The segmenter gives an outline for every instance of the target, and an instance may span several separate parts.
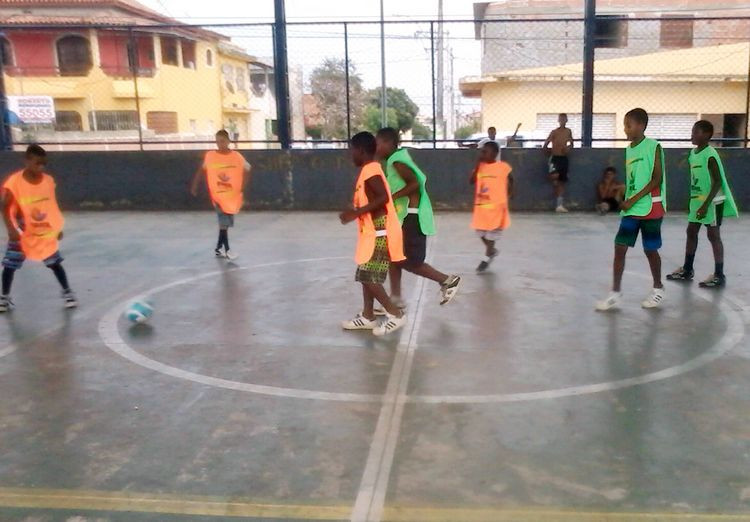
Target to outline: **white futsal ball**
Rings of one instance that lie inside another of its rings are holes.
[[[153,314],[154,310],[153,303],[146,300],[136,300],[129,305],[124,314],[127,319],[133,323],[139,324],[147,322]]]

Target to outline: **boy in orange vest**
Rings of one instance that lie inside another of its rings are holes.
[[[211,199],[217,213],[219,225],[219,235],[215,252],[216,258],[225,258],[231,261],[238,257],[229,248],[228,229],[234,226],[234,216],[238,214],[243,205],[243,192],[250,180],[251,174],[251,166],[239,152],[230,149],[230,140],[228,132],[222,129],[216,133],[216,140],[217,150],[207,152],[204,161],[193,177],[191,185],[191,192],[193,196],[197,196],[199,182],[201,177],[205,177]]]
[[[355,260],[358,266],[354,280],[362,284],[364,302],[363,311],[352,319],[341,323],[344,330],[372,330],[374,335],[380,336],[396,331],[405,325],[406,317],[402,310],[391,301],[383,286],[391,263],[405,260],[402,242],[402,231],[381,165],[374,160],[377,145],[375,137],[370,132],[361,132],[352,137],[350,147],[353,163],[361,169],[356,183],[353,201],[353,208],[340,213],[340,221],[344,225],[357,219],[358,229],[358,241],[355,256]],[[386,319],[378,324],[373,308],[375,298],[382,304],[386,312]]]
[[[485,257],[476,268],[479,273],[486,270],[492,261],[498,254],[495,244],[503,230],[509,227],[511,223],[508,204],[508,199],[512,196],[513,186],[512,169],[507,163],[496,160],[500,149],[495,141],[489,141],[482,147],[478,163],[471,177],[471,183],[475,185],[475,197],[472,226],[477,232],[485,247]]]
[[[66,273],[62,266],[63,259],[58,249],[58,240],[62,238],[64,219],[57,203],[53,178],[44,172],[47,161],[45,150],[38,145],[29,145],[25,155],[25,168],[10,175],[3,184],[2,193],[3,217],[8,234],[8,244],[2,263],[2,295],[0,295],[0,312],[7,312],[13,308],[13,303],[10,298],[10,292],[16,270],[20,269],[26,259],[42,261],[52,270],[62,288],[65,308],[74,308],[78,304],[74,294],[69,286]]]

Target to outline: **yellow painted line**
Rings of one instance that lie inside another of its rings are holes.
[[[0,488],[0,508],[8,508],[157,513],[179,515],[211,516],[335,521],[349,520],[352,508],[348,505],[282,504],[263,503],[244,498],[235,498],[109,491],[19,488]],[[676,521],[695,522],[750,522],[750,513],[743,514],[651,513],[603,512],[521,508],[447,508],[403,506],[386,506],[382,522],[672,522]]]

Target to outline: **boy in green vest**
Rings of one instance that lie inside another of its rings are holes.
[[[631,142],[626,149],[626,186],[625,199],[621,205],[621,224],[615,240],[615,248],[613,268],[613,285],[611,294],[596,304],[596,310],[603,311],[616,307],[622,297],[621,284],[628,248],[635,246],[638,235],[641,232],[644,251],[649,263],[653,280],[653,288],[650,294],[641,304],[643,308],[658,308],[664,300],[664,290],[661,278],[661,260],[658,250],[662,247],[661,226],[666,209],[666,175],[662,147],[657,141],[646,137],[645,132],[648,122],[648,113],[639,107],[626,113],[624,120],[624,128],[626,136]]]
[[[392,263],[389,272],[392,300],[405,308],[401,295],[401,283],[402,269],[436,282],[440,285],[441,299],[440,304],[444,305],[451,301],[457,292],[461,277],[444,274],[425,262],[427,236],[436,234],[432,206],[426,190],[426,176],[413,160],[407,150],[399,147],[400,139],[398,130],[388,127],[377,132],[377,157],[386,162],[386,176],[398,217],[402,224],[405,261],[401,263]]]
[[[701,120],[694,124],[692,131],[692,143],[697,146],[689,154],[691,186],[685,260],[683,266],[666,276],[668,280],[691,281],[694,276],[693,264],[698,242],[698,236],[701,225],[706,225],[707,236],[712,246],[715,263],[715,272],[699,285],[705,288],[724,287],[726,280],[723,270],[724,251],[720,231],[723,217],[733,217],[738,215],[738,210],[727,181],[721,159],[715,148],[709,145],[714,131],[713,125],[709,121]]]

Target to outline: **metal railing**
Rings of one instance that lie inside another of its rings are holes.
[[[376,130],[385,124],[400,128],[407,145],[428,148],[470,147],[493,125],[502,143],[521,124],[511,146],[540,147],[557,123],[558,113],[566,113],[577,145],[623,146],[622,118],[626,111],[640,105],[652,115],[648,133],[669,146],[688,146],[693,122],[704,118],[714,123],[717,144],[747,147],[750,99],[750,16],[654,17],[596,16],[587,22],[582,12],[580,17],[524,17],[478,20],[435,20],[288,22],[281,35],[278,23],[124,26],[90,25],[84,27],[0,25],[3,41],[2,99],[10,111],[5,111],[4,142],[20,146],[32,141],[63,149],[104,147],[109,149],[208,148],[220,127],[229,130],[239,148],[343,148],[350,136],[361,130]],[[83,57],[81,71],[60,70],[58,63],[24,63],[30,53],[16,51],[30,39],[15,37],[23,32],[36,35],[37,56],[61,34],[81,34],[91,41],[90,61]],[[30,98],[46,98],[48,119],[24,116],[34,113]],[[178,40],[176,61],[173,40],[166,60],[161,57],[161,38]],[[184,58],[180,39],[191,42]],[[278,96],[279,87],[288,85],[288,96]],[[288,141],[279,135],[289,129]]]

